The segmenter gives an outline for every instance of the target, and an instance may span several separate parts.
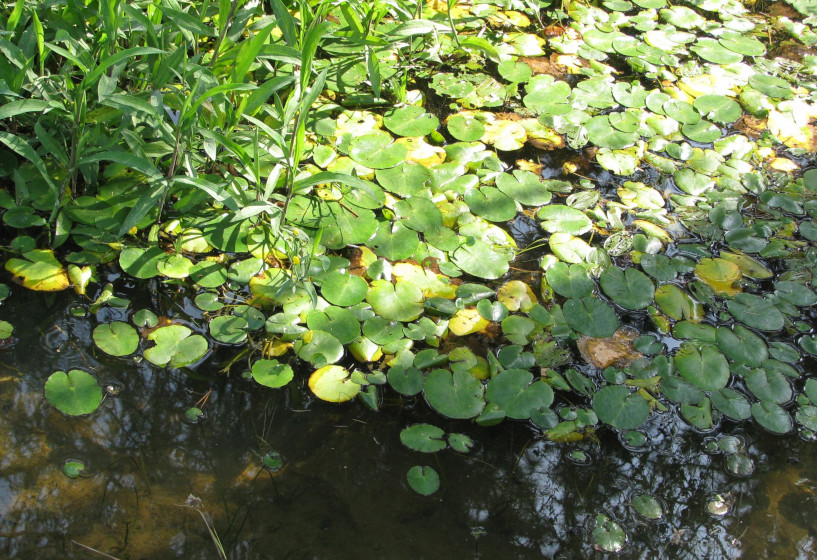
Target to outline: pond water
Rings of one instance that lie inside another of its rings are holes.
[[[144,362],[106,357],[95,348],[90,335],[95,320],[127,320],[128,310],[101,309],[96,319],[86,313],[87,301],[75,297],[15,291],[0,309],[3,318],[14,318],[16,343],[0,351],[0,557],[9,558],[211,559],[220,557],[203,520],[210,519],[229,559],[578,558],[605,555],[594,549],[593,529],[600,514],[619,524],[628,537],[621,558],[813,558],[817,553],[813,520],[817,518],[817,452],[813,443],[768,435],[749,425],[729,425],[718,438],[695,432],[666,414],[646,430],[648,443],[641,449],[627,448],[612,432],[600,431],[595,438],[568,444],[549,443],[527,424],[508,422],[486,429],[467,422],[445,422],[420,399],[405,399],[387,391],[379,413],[358,402],[335,406],[312,397],[303,374],[283,390],[268,390],[242,378],[239,363],[227,375],[219,369],[237,350],[223,347],[194,370],[162,370]],[[91,370],[109,390],[101,408],[90,417],[66,417],[44,401],[43,385],[50,372],[72,368]],[[408,425],[425,421],[472,437],[476,444],[467,455],[448,450],[431,455],[412,451],[400,444],[399,432]],[[132,300],[133,309],[148,307],[196,328],[197,313],[183,292],[162,294],[153,287],[130,286],[117,293]],[[428,498],[409,489],[405,474],[412,465],[432,465],[441,475],[442,489]],[[661,518],[648,520],[632,506],[645,496],[655,498]],[[87,468],[75,479],[62,473],[66,460],[81,460]],[[198,402],[205,415],[194,423],[186,420],[185,411]],[[274,458],[283,457],[282,468],[266,469],[262,458]]]

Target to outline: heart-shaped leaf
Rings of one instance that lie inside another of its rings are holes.
[[[102,400],[103,392],[95,377],[89,373],[81,370],[71,370],[67,373],[58,370],[50,375],[45,384],[45,394],[47,401],[60,411],[68,415],[83,415],[92,413],[98,408]]]

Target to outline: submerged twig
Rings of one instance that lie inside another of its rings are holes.
[[[71,543],[82,548],[106,558],[113,560],[120,560],[115,557],[91,547],[78,542],[72,539]]]

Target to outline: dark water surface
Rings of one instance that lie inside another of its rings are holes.
[[[592,546],[595,514],[604,513],[622,525],[629,538],[620,558],[752,558],[808,559],[817,557],[817,454],[814,443],[766,435],[750,425],[727,425],[726,432],[739,436],[755,469],[750,477],[731,475],[727,456],[710,450],[715,436],[696,433],[666,415],[647,429],[651,442],[642,450],[627,449],[616,436],[603,430],[597,440],[566,444],[548,443],[526,424],[506,422],[491,429],[442,420],[420,400],[400,399],[388,390],[380,412],[373,412],[358,402],[335,406],[315,400],[307,388],[305,370],[284,390],[269,390],[240,377],[245,362],[234,365],[228,377],[218,366],[237,351],[225,347],[193,371],[161,370],[146,362],[106,357],[94,347],[90,333],[98,321],[128,320],[129,312],[146,306],[196,327],[196,312],[183,295],[152,297],[142,288],[116,294],[132,299],[131,311],[106,308],[94,315],[75,316],[71,310],[88,306],[80,297],[29,293],[18,288],[0,307],[0,318],[14,323],[16,344],[0,351],[0,559],[105,558],[73,543],[77,542],[118,559],[218,559],[218,554],[199,511],[183,505],[191,494],[200,499],[231,559],[510,559],[606,557]],[[56,411],[43,398],[43,383],[54,370],[90,370],[110,391],[99,410],[89,417],[69,418]],[[448,450],[429,456],[401,446],[398,433],[407,425],[425,421],[472,437],[477,444],[467,456]],[[438,493],[425,498],[410,490],[404,476],[412,465],[430,465],[440,473],[442,485]],[[646,492],[665,506],[660,520],[641,519],[631,506],[633,497]],[[61,470],[67,459],[83,460],[88,468],[79,479],[69,479]],[[271,450],[283,454],[285,466],[275,474],[263,467],[262,457]],[[187,422],[184,412],[210,391],[199,423]],[[586,464],[572,455],[579,449],[590,459]]]

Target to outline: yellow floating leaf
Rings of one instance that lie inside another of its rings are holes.
[[[308,384],[311,391],[319,398],[324,401],[337,403],[349,401],[357,395],[361,388],[359,384],[353,382],[349,377],[349,372],[346,368],[336,365],[328,365],[320,368],[312,373],[309,379]]]
[[[444,162],[446,158],[446,153],[444,149],[440,147],[428,144],[423,137],[405,137],[395,140],[395,143],[404,144],[408,150],[406,161],[411,162],[415,162],[426,167],[433,167]]]
[[[521,311],[526,312],[530,310],[538,301],[530,286],[519,280],[511,280],[500,287],[497,293],[497,299],[510,311]]]
[[[480,315],[476,308],[465,308],[457,311],[449,322],[449,328],[452,333],[457,336],[464,336],[483,331],[490,323]]]
[[[720,258],[735,264],[739,267],[743,276],[758,280],[771,278],[774,274],[758,261],[750,256],[740,253],[720,252]]]
[[[23,259],[12,258],[6,264],[6,269],[14,275],[24,287],[36,291],[60,291],[66,289],[70,286],[69,278],[66,272],[51,250],[45,250],[35,249],[22,254]]]
[[[736,287],[735,283],[743,276],[740,267],[734,263],[722,258],[704,258],[695,266],[695,273],[698,278],[712,288],[717,294],[734,295],[742,291],[740,287]]]
[[[527,139],[527,132],[523,125],[518,121],[504,120],[492,120],[485,123],[485,131],[480,140],[489,145],[493,145],[497,150],[506,151],[514,151],[522,148]]]
[[[454,299],[456,295],[456,287],[447,282],[448,277],[434,273],[433,271],[423,267],[417,263],[409,262],[397,262],[392,269],[392,275],[397,282],[405,282],[421,290],[425,299],[433,297],[440,297],[448,299]]]

